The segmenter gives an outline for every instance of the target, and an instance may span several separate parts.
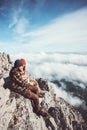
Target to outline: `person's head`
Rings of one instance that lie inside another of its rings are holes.
[[[23,69],[23,62],[22,64],[21,60],[17,59],[14,64],[14,67],[19,69],[21,72]]]

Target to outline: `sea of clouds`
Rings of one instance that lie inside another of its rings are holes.
[[[78,53],[45,53],[27,54],[21,54],[23,53],[13,56],[13,55],[11,56],[13,60],[15,60],[19,58],[25,58],[27,61],[27,69],[30,75],[31,75],[35,78],[41,78],[45,79],[50,82],[51,82],[52,86],[54,86],[55,91],[58,96],[63,98],[69,103],[74,106],[79,106],[81,105],[85,108],[83,109],[87,109],[85,101],[77,96],[72,96],[74,95],[70,92],[67,92],[66,89],[67,85],[60,81],[63,80],[68,81],[73,83],[74,85],[74,87],[78,87],[82,89],[83,90],[85,90],[87,86],[87,55],[86,53],[82,54]],[[54,81],[59,81],[57,82],[61,83],[61,87],[60,87],[56,84],[52,82]]]

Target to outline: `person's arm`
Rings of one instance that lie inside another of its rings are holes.
[[[16,72],[12,74],[12,79],[20,86],[28,88],[29,87],[29,83],[25,80],[23,80],[22,75],[18,72],[16,70]]]

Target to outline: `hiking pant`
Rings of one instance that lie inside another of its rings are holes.
[[[29,89],[33,92],[39,96],[41,92],[41,90],[39,86],[37,81],[35,80],[30,80],[30,82]]]
[[[26,89],[25,94],[26,97],[33,100],[34,102],[35,108],[37,112],[40,110],[39,96],[38,93],[40,92],[38,87],[35,85],[30,85],[28,89]]]

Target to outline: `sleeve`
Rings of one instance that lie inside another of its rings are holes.
[[[16,71],[15,74],[14,73],[12,77],[16,83],[20,86],[27,88],[29,87],[29,83],[25,80],[23,79],[21,74]]]

